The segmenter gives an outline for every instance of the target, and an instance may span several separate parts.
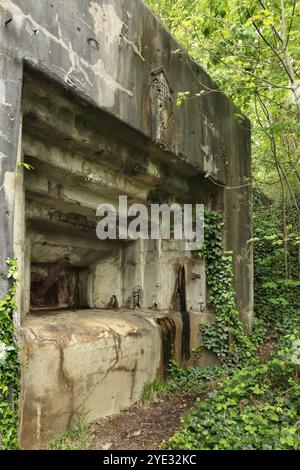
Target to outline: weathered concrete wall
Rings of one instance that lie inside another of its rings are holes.
[[[188,279],[186,283],[188,310],[200,311],[200,297],[205,301],[205,271],[203,261],[192,262],[191,253],[186,251],[184,242],[149,240],[128,243],[119,241],[100,242],[96,236],[96,209],[100,202],[109,202],[117,206],[119,195],[126,195],[129,201],[148,203],[153,196],[162,198],[164,202],[185,200],[202,202],[202,198],[211,199],[209,191],[198,191],[193,195],[193,186],[189,184],[189,177],[182,174],[172,162],[167,168],[165,161],[144,150],[137,139],[133,139],[130,147],[119,131],[117,139],[109,133],[105,116],[96,122],[101,126],[101,133],[97,131],[88,112],[84,113],[79,105],[71,102],[56,89],[42,81],[26,75],[24,82],[22,107],[23,115],[23,129],[21,143],[21,158],[32,166],[33,170],[24,172],[23,177],[26,203],[20,206],[17,215],[26,221],[26,235],[15,241],[27,252],[24,273],[31,270],[36,282],[48,268],[44,266],[57,263],[64,256],[68,256],[71,266],[80,268],[81,281],[88,292],[85,302],[80,302],[81,306],[89,306],[93,308],[108,308],[111,296],[115,296],[119,307],[127,307],[134,289],[139,285],[143,292],[143,307],[161,310],[175,309],[174,298],[180,264],[186,265]],[[24,317],[30,310],[28,295],[28,283],[24,276],[24,286],[22,306],[19,316]],[[191,280],[193,271],[198,271],[199,279]],[[75,123],[84,123],[79,130]],[[23,240],[29,241],[29,248]]]
[[[179,109],[173,104],[177,91],[200,92],[199,88],[209,91],[216,88],[206,73],[187,58],[186,54],[168,33],[161,26],[140,0],[103,0],[83,2],[72,0],[61,1],[35,0],[6,0],[0,2],[2,15],[1,46],[4,54],[18,62],[25,61],[78,92],[94,103],[162,145],[164,149],[168,150],[204,171],[208,170],[220,179],[224,179],[221,143],[218,138],[222,132],[222,121],[227,119],[235,126],[232,116],[235,110],[231,102],[221,93],[212,93],[198,100],[193,100]],[[194,116],[200,116],[195,121]]]
[[[138,314],[124,311],[120,313],[88,310],[88,311],[60,313],[60,315],[49,315],[42,322],[40,316],[28,317],[24,325],[25,344],[23,361],[24,365],[21,416],[21,444],[23,448],[30,448],[39,446],[74,423],[74,419],[79,416],[89,422],[103,416],[117,413],[139,399],[145,383],[161,375],[162,356],[160,328],[156,318],[150,313]],[[180,319],[175,317],[177,324]],[[177,340],[178,348],[181,343]]]
[[[219,182],[234,186],[242,184],[245,177],[249,177],[249,124],[246,119],[238,124],[234,118],[235,108],[228,98],[218,91],[187,102],[181,107],[175,107],[176,92],[181,91],[199,92],[214,89],[215,85],[203,70],[187,58],[186,54],[168,33],[163,28],[140,0],[103,0],[84,2],[69,0],[62,2],[54,0],[0,0],[0,58],[1,108],[0,112],[1,198],[0,228],[3,247],[0,256],[0,270],[4,270],[6,257],[13,255],[13,229],[14,173],[16,160],[23,64],[29,64],[82,96],[88,101],[111,114],[157,143],[170,160],[177,161],[178,165],[190,164],[200,173],[208,172]],[[245,241],[251,237],[248,217],[246,223],[235,216],[236,224],[228,224],[228,240],[235,237],[234,252],[246,259],[246,263],[235,257],[236,279],[247,279],[239,289],[244,299],[241,306],[245,311],[251,309],[251,298],[248,285],[251,280],[251,253],[244,253]],[[235,204],[249,205],[249,192],[247,188],[228,194],[227,212],[231,215]],[[1,293],[5,292],[6,280],[1,280]],[[236,237],[236,226],[240,229]]]
[[[160,198],[164,201],[206,201],[212,204],[212,188],[196,190],[173,161],[166,167],[165,159],[151,151],[146,152],[142,142],[123,129],[111,130],[106,115],[100,116],[89,107],[83,111],[81,103],[72,100],[58,87],[27,71],[25,75],[22,98],[22,129],[18,159],[32,165],[33,170],[21,172],[17,181],[18,206],[15,219],[19,234],[15,240],[22,271],[22,282],[19,287],[19,314],[21,321],[21,336],[26,339],[23,348],[23,366],[21,412],[21,444],[26,448],[39,446],[52,435],[63,432],[81,414],[88,422],[103,415],[115,413],[138,400],[144,383],[158,377],[163,377],[171,354],[183,365],[194,362],[191,352],[200,342],[199,324],[210,322],[214,316],[206,309],[206,286],[204,261],[191,258],[191,253],[186,251],[184,242],[155,240],[145,240],[130,242],[99,241],[96,237],[96,208],[100,202],[110,202],[118,205],[118,195],[127,195],[130,201],[149,203],[149,198]],[[58,292],[54,290],[43,307],[31,305],[31,294],[35,286],[63,256],[68,256],[69,265],[60,276]],[[206,354],[200,360],[201,364],[213,363],[216,359]],[[183,272],[184,286],[179,289],[179,272]],[[181,313],[180,296],[185,298],[185,311]],[[140,345],[134,338],[139,338],[143,346],[143,358],[140,358]],[[115,343],[123,345],[116,358]],[[80,309],[64,313],[59,308]],[[134,310],[137,295],[139,306]],[[134,369],[134,382],[130,373]]]
[[[20,443],[24,449],[38,448],[70,427],[79,416],[88,423],[96,420],[100,417],[115,414],[139,400],[145,383],[150,382],[157,378],[163,378],[171,355],[180,363],[181,357],[181,319],[179,313],[171,312],[164,314],[147,310],[132,311],[121,310],[117,312],[101,310],[83,310],[79,311],[59,312],[55,314],[28,316],[24,323],[21,332],[24,338],[24,345],[22,359],[24,367],[22,381]],[[162,324],[167,328],[172,324],[174,333],[173,344],[167,344],[162,337]],[[193,313],[192,317],[194,336],[199,334],[199,324],[205,319]],[[207,356],[203,365],[211,364],[215,362],[213,357]],[[191,339],[191,347],[197,347],[199,336]]]

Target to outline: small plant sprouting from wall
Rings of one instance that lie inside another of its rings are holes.
[[[10,450],[18,448],[18,440],[17,436],[18,418],[19,393],[20,389],[20,367],[18,349],[14,334],[13,315],[16,309],[15,295],[18,276],[17,263],[15,259],[8,259],[6,262],[8,266],[7,278],[11,281],[11,286],[6,296],[0,300],[0,450]]]
[[[206,263],[206,274],[207,284],[210,294],[208,301],[212,305],[215,315],[214,321],[210,324],[201,327],[202,339],[201,347],[216,353],[220,361],[229,365],[240,364],[249,358],[253,351],[253,346],[243,328],[236,305],[235,294],[232,284],[233,273],[232,270],[232,254],[228,252],[224,252],[222,232],[223,225],[221,216],[218,212],[212,211],[207,211],[205,215],[205,230],[204,245],[201,251],[195,251],[192,255],[204,258]]]

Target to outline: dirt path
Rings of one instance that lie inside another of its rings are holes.
[[[90,435],[94,443],[92,448],[106,450],[158,450],[163,440],[168,440],[180,426],[180,420],[194,405],[199,392],[191,392],[183,394],[178,394],[174,396],[166,398],[164,401],[156,403],[140,404],[133,406],[116,416],[104,418],[93,424],[90,428]]]

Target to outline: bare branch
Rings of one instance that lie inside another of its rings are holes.
[[[269,47],[274,54],[278,59],[282,65],[288,76],[291,82],[293,81],[292,76],[291,76],[289,71],[287,68],[285,63],[271,43],[268,40],[262,33],[260,29],[257,25],[255,21],[251,16],[249,10],[248,13],[249,17],[252,21],[253,25],[255,28],[257,32],[262,39]]]

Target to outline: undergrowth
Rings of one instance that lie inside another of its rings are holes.
[[[179,366],[174,360],[171,360],[169,364],[168,373],[168,380],[165,381],[157,379],[150,383],[146,383],[144,386],[141,397],[141,401],[158,401],[165,400],[168,395],[176,393],[183,393],[191,391],[200,391],[209,384],[220,378],[224,371],[220,366],[216,366],[203,368],[197,367],[191,367],[184,369]]]
[[[198,404],[195,408],[183,421],[181,429],[170,439],[168,446],[173,449],[224,450],[253,450],[300,449],[299,419],[300,409],[300,385],[299,381],[300,347],[300,334],[286,336],[281,341],[281,346],[273,358],[265,364],[251,364],[237,371],[223,381],[221,385],[209,395],[207,399]]]
[[[20,368],[17,343],[15,339],[13,321],[13,315],[16,310],[15,295],[16,284],[18,276],[16,259],[7,259],[8,268],[7,277],[11,283],[10,289],[5,297],[0,300],[0,450],[12,450],[18,448],[18,438],[17,434],[20,382]]]
[[[92,439],[89,434],[87,425],[85,423],[82,419],[78,417],[75,422],[74,426],[59,437],[54,439],[50,440],[49,447],[52,450],[89,450],[92,446]]]
[[[218,321],[218,311],[220,307],[212,297],[217,293],[217,303],[221,293],[225,301],[227,289],[229,302],[223,312],[227,309],[228,317],[236,321],[236,308],[232,301],[232,293],[229,273],[222,292],[211,289],[213,306],[217,307],[216,320],[211,326],[203,328],[204,336],[203,343],[205,347],[217,353],[223,364],[227,364],[227,377],[217,381],[214,390],[209,392],[205,400],[201,399],[194,409],[184,418],[181,428],[166,445],[170,449],[215,450],[300,450],[300,317],[299,286],[296,250],[298,241],[293,234],[290,238],[290,274],[291,278],[283,278],[283,237],[276,223],[264,213],[256,212],[256,232],[253,240],[255,253],[255,314],[254,329],[247,342],[243,342],[245,349],[243,355],[239,354],[240,350],[239,341],[235,341],[234,357],[242,359],[240,367],[236,361],[230,360],[231,350],[227,332]],[[263,364],[255,351],[264,342],[269,331],[277,345],[268,361]],[[214,270],[218,280],[213,283],[221,281],[219,268],[215,263]],[[208,266],[208,283],[214,274]],[[221,334],[224,334],[225,346],[221,345]],[[226,325],[232,323],[223,316]],[[220,240],[218,235],[215,245],[219,245]]]

